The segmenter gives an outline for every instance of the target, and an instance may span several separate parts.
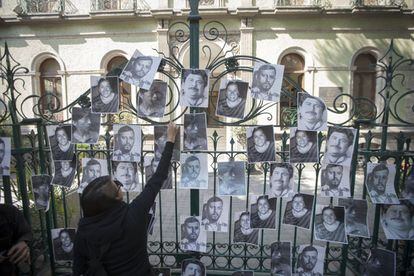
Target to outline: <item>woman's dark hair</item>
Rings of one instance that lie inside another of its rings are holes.
[[[252,132],[251,137],[253,139],[255,131],[261,130],[265,136],[267,141],[272,142],[273,140],[271,136],[272,132],[270,129],[271,128],[273,128],[273,126],[259,126],[254,128]]]
[[[70,138],[70,134],[69,134],[64,126],[58,126],[57,128],[56,126],[55,132],[55,136],[59,130],[62,130],[68,138],[69,136]]]

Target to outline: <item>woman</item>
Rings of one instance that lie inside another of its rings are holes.
[[[119,97],[117,92],[114,91],[117,89],[117,83],[116,78],[100,78],[97,85],[92,88],[92,112],[97,113],[114,113],[118,112],[119,108]]]
[[[272,128],[272,126],[265,127],[262,126],[258,127],[254,127],[251,137],[248,138],[248,159],[249,163],[271,161],[275,161],[275,151],[274,140],[267,133],[268,127]],[[273,133],[273,131],[270,132]]]
[[[53,158],[56,161],[68,160],[72,160],[74,153],[74,146],[71,142],[69,138],[69,134],[70,126],[58,126],[55,130],[54,138],[55,139],[51,141],[51,147]]]
[[[322,222],[315,225],[315,235],[317,239],[335,242],[346,243],[345,228],[343,223],[337,220],[334,208],[327,206],[322,209]]]
[[[242,119],[244,116],[244,112],[246,101],[240,93],[238,83],[234,81],[230,81],[227,85],[225,89],[220,91],[219,100],[217,106],[217,115],[219,115],[234,118]],[[240,85],[245,84],[240,82]],[[224,98],[222,94],[225,94]]]
[[[295,130],[295,135],[290,140],[290,163],[301,163],[314,162],[318,162],[318,153],[317,136],[317,132],[304,131],[300,130]]]

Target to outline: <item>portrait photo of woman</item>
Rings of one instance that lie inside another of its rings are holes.
[[[91,93],[92,113],[117,113],[119,110],[119,82],[117,77],[101,77],[91,76]]]

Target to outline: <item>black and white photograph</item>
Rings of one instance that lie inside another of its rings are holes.
[[[362,199],[356,199],[349,198],[345,199],[338,199],[338,206],[345,206],[345,218],[346,226],[345,228],[346,234],[352,236],[369,238],[370,236],[368,226],[367,216],[368,210],[367,201]]]
[[[153,270],[154,276],[171,276],[171,269],[169,268],[163,268],[153,267]]]
[[[138,116],[147,117],[153,117],[162,118],[164,115],[166,104],[167,87],[167,83],[162,81],[154,81],[151,86],[149,90],[141,89],[140,90],[137,96],[137,108]]]
[[[202,211],[202,219],[201,223],[203,228],[207,231],[218,232],[228,232],[229,224],[229,215],[230,205],[228,197],[210,196],[206,193],[204,196],[204,201]]]
[[[114,138],[114,147],[113,151],[112,160],[116,161],[120,161],[139,162],[141,159],[141,129],[139,125],[125,124],[113,124]]]
[[[138,163],[136,162],[113,161],[112,161],[112,168],[113,176],[114,180],[118,180],[122,185],[122,190],[125,192],[139,192],[140,190],[138,171]]]
[[[83,174],[77,191],[78,193],[82,193],[84,189],[91,182],[95,179],[102,176],[106,176],[109,175],[108,165],[108,161],[105,159],[86,158],[82,158],[81,162]]]
[[[0,137],[0,176],[9,176],[10,174],[11,154],[11,138],[9,137]]]
[[[155,125],[154,128],[154,156],[155,160],[160,160],[166,144],[167,140],[167,130],[168,126],[160,125]],[[175,139],[172,158],[171,160],[174,161],[180,161],[180,149],[181,139],[179,133],[180,133],[180,129],[179,129]]]
[[[272,197],[291,197],[293,193],[294,179],[294,169],[292,164],[288,163],[274,163],[270,165],[269,188],[267,193]]]
[[[299,92],[297,95],[297,127],[299,130],[312,131],[323,131],[327,130],[327,110],[326,106],[324,102],[321,98],[309,95],[308,93]]]
[[[193,113],[189,114],[184,114],[184,132],[183,151],[204,151],[208,150],[207,135],[207,128],[206,113]]]
[[[232,274],[230,275],[233,276],[254,276],[254,271],[237,271]]]
[[[247,93],[249,86],[248,82],[237,81],[235,80],[227,81],[225,88],[219,90],[217,102],[216,113],[217,116],[222,116],[232,118],[242,119],[244,116],[244,112],[246,103]]]
[[[396,170],[396,164],[374,163],[367,163],[367,174],[365,182],[368,192],[372,202],[376,204],[398,204],[399,200],[396,194],[394,185]]]
[[[270,199],[268,195],[263,195],[257,196],[253,195],[250,197],[251,207],[251,228],[256,229],[258,228],[263,229],[275,229],[276,225],[276,198]]]
[[[242,212],[236,212],[234,215],[234,231],[233,242],[236,243],[247,243],[251,244],[258,245],[259,229],[255,229],[251,228],[250,212],[246,211]]]
[[[282,85],[284,70],[284,65],[270,64],[256,63],[254,67],[253,73],[253,77],[251,93],[253,99],[263,100],[275,102],[279,102],[280,98],[280,94]]]
[[[49,140],[49,143],[52,154],[52,159],[55,161],[69,160],[70,162],[73,158],[74,154],[74,144],[71,143],[71,125],[63,125],[59,126],[55,125],[47,125],[46,128]]]
[[[350,128],[333,127],[329,127],[328,130],[326,146],[323,164],[332,164],[341,165],[345,166],[350,167],[352,159],[356,137],[356,129]]]
[[[205,276],[206,274],[206,269],[203,263],[197,259],[186,259],[182,261],[181,266],[182,270],[181,271],[181,275],[184,276]]]
[[[91,105],[92,113],[111,114],[118,113],[120,104],[119,95],[119,79],[116,77],[111,77],[109,76],[105,77],[91,76]]]
[[[209,70],[191,69],[182,69],[181,91],[180,94],[180,105],[183,107],[196,107],[207,108],[208,106],[209,94],[209,78],[210,72]]]
[[[154,227],[156,220],[156,202],[154,202],[154,203],[150,209],[147,215],[147,233],[148,235],[152,235],[153,233]]]
[[[146,183],[148,183],[148,182],[156,171],[157,168],[160,161],[150,156],[145,156],[144,164],[145,170],[145,175]],[[168,171],[168,176],[166,180],[162,183],[161,189],[172,189],[173,187],[172,168],[173,167],[169,166]]]
[[[74,245],[76,230],[75,228],[57,228],[55,229],[51,229],[51,234],[53,242],[53,247],[54,259],[56,262],[65,261],[72,261],[74,256]]]
[[[283,224],[292,225],[297,227],[306,229],[310,229],[310,225],[312,216],[313,207],[314,195],[308,194],[298,193],[293,196],[292,200],[287,202],[283,219]]]
[[[276,157],[275,148],[275,142],[274,131],[273,126],[267,126],[247,127],[247,149],[248,161],[249,163],[262,162],[274,162]]]
[[[376,248],[372,248],[370,252],[369,256],[365,264],[360,267],[362,267],[361,276],[396,276],[396,253],[385,249]]]
[[[207,237],[207,233],[201,225],[201,216],[180,216],[181,228],[181,234],[180,247],[183,251],[187,251],[206,252]]]
[[[409,173],[406,177],[403,190],[401,194],[401,198],[404,199],[414,199],[414,165],[411,165],[411,168]]]
[[[221,196],[244,196],[247,194],[246,179],[245,177],[246,175],[245,161],[229,161],[227,162],[217,162],[218,180],[218,194]]]
[[[316,131],[308,131],[300,130],[296,128],[290,128],[290,143],[289,147],[290,153],[289,157],[290,163],[316,163],[319,161],[318,142],[318,135]]]
[[[145,56],[141,54],[137,49],[126,65],[119,78],[126,82],[136,86],[143,89],[149,90],[159,67],[161,61],[160,57],[149,56]]]
[[[50,187],[52,177],[48,175],[34,175],[31,177],[33,196],[36,210],[42,210],[46,211],[49,209]]]
[[[313,245],[300,245],[298,251],[297,267],[296,271],[297,275],[302,276],[308,275],[315,276],[322,276],[324,272],[324,268],[325,254],[326,248],[324,247]]]
[[[280,242],[275,242],[271,244],[271,265],[270,276],[278,276],[282,275],[284,276],[288,276],[292,275],[292,262],[291,264],[292,254],[291,243],[282,241]]]
[[[381,224],[385,234],[386,238],[390,240],[414,240],[414,205],[410,201],[406,200],[402,200],[400,204],[392,205],[381,205],[381,211],[380,216]]]
[[[76,157],[74,154],[73,157],[71,161],[67,160],[63,161],[54,161],[54,173],[52,181],[52,184],[64,187],[69,188],[71,187],[76,173]]]
[[[198,153],[194,154],[188,153],[181,153],[181,180],[179,184],[179,188],[184,189],[208,189],[208,164],[207,155],[203,153]]]
[[[345,208],[341,206],[332,206],[316,204],[315,217],[314,231],[316,240],[338,243],[348,244],[347,237],[345,231]]]
[[[76,144],[96,144],[99,138],[100,122],[100,113],[91,113],[91,109],[87,108],[73,107],[72,112],[72,118],[71,139],[71,143]]]
[[[325,197],[346,198],[351,196],[350,191],[350,168],[342,165],[329,164],[327,165],[323,165],[321,172],[321,185],[320,196]]]

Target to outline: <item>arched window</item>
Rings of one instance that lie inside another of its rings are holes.
[[[116,56],[109,61],[106,67],[106,71],[109,73],[114,71],[119,70],[119,74],[122,71],[125,66],[127,62],[126,58],[122,56]],[[125,105],[128,101],[131,101],[131,86],[129,83],[123,82],[120,81],[119,87],[120,95],[120,108]]]
[[[48,114],[50,109],[51,111],[62,108],[62,81],[60,75],[58,75],[58,71],[60,70],[60,66],[56,60],[52,58],[48,58],[42,62],[39,68],[40,74],[40,96],[42,97],[41,108],[43,113]],[[53,115],[53,118],[57,120],[63,120],[63,113],[60,112]]]

